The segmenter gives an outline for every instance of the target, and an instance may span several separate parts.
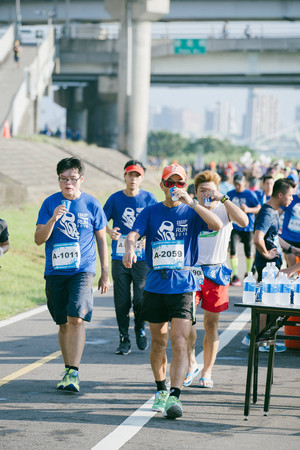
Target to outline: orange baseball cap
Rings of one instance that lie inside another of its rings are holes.
[[[187,178],[186,172],[184,168],[181,166],[177,164],[173,164],[169,166],[168,166],[163,169],[162,175],[162,179],[166,180],[175,174],[179,175],[183,180],[186,180]]]

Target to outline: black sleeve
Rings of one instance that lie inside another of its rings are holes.
[[[2,243],[8,241],[9,234],[8,231],[7,224],[4,220],[0,219],[0,242]]]

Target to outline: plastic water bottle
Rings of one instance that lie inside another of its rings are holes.
[[[294,291],[294,305],[298,307],[300,307],[300,277],[299,277],[294,281],[293,285]]]
[[[248,276],[244,279],[243,284],[243,297],[242,302],[245,303],[254,303],[255,301],[256,287],[256,281],[252,273],[253,272],[248,272]]]
[[[263,282],[262,301],[264,304],[272,306],[276,304],[276,296],[278,291],[278,287],[277,280],[273,278],[272,274],[268,272],[268,275],[264,278]]]
[[[274,278],[276,278],[279,271],[279,270],[275,264],[275,262],[271,262],[270,271],[273,275]]]
[[[286,274],[282,273],[281,273],[277,279],[278,287],[278,292],[276,296],[276,304],[281,305],[287,306],[290,305],[291,301],[291,297],[292,281],[288,278]]]
[[[271,266],[271,262],[267,262],[267,263],[263,270],[262,271],[262,280],[269,274]]]

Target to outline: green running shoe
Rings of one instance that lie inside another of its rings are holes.
[[[169,396],[166,402],[165,407],[164,416],[171,419],[176,419],[177,417],[181,417],[183,413],[182,405],[180,401],[177,397],[173,396]]]
[[[152,408],[153,411],[162,412],[164,412],[167,399],[168,399],[168,392],[164,390],[160,390],[162,391],[157,391],[155,395],[155,399]]]
[[[79,392],[80,388],[80,382],[78,374],[78,371],[73,369],[70,369],[66,377],[66,379],[65,384],[63,389],[68,391]]]
[[[63,390],[65,386],[66,379],[69,371],[69,368],[65,368],[64,372],[60,375],[62,375],[62,380],[58,383],[57,384],[57,389]]]

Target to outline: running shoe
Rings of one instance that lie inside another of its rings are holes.
[[[243,285],[242,284],[240,280],[237,275],[234,275],[231,280],[230,283],[231,286],[239,287]]]
[[[160,390],[162,391],[157,391],[155,395],[155,399],[152,408],[153,411],[162,412],[164,412],[167,399],[168,399],[168,392],[164,390]]]
[[[248,333],[244,336],[244,337],[241,342],[243,346],[244,345],[248,347],[250,346],[250,337]]]
[[[65,385],[63,389],[68,391],[79,392],[80,388],[80,383],[78,371],[73,369],[69,369],[69,371],[66,377]]]
[[[275,353],[278,353],[283,352],[287,350],[286,346],[282,343],[276,343],[275,346]],[[262,352],[269,352],[270,350],[270,346],[268,345],[264,346],[259,347],[259,351]]]
[[[69,371],[69,368],[65,368],[64,372],[61,374],[62,378],[62,380],[58,383],[57,384],[57,389],[63,390],[65,386],[66,379]]]
[[[143,351],[147,349],[148,347],[148,343],[145,331],[146,330],[142,329],[137,332],[136,333],[136,343],[139,350]]]
[[[169,396],[166,402],[165,407],[164,416],[171,419],[175,419],[182,416],[183,412],[182,405],[180,401],[177,397],[173,396]]]
[[[126,355],[130,353],[131,351],[131,346],[129,338],[123,337],[125,336],[120,336],[120,343],[115,353],[121,355]]]
[[[283,352],[286,351],[286,347],[284,344],[284,343],[279,342],[275,344],[275,353]],[[243,339],[241,343],[244,345],[249,347],[250,345],[250,338],[249,334],[246,334]],[[269,352],[270,347],[268,345],[264,346],[260,346],[259,349],[260,352]]]

